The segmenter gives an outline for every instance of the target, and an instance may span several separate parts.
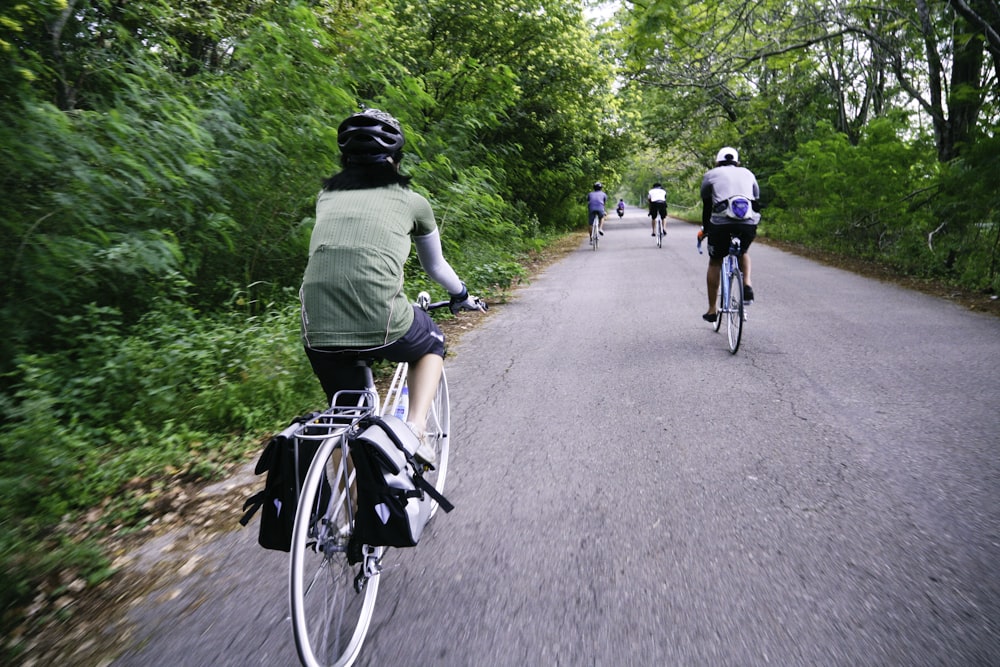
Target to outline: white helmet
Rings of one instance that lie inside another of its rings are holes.
[[[739,158],[737,150],[734,148],[726,146],[722,148],[718,153],[716,159],[716,163],[720,163],[730,161],[735,162],[739,162]]]

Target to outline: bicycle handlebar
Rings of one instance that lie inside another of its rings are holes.
[[[416,303],[417,306],[426,311],[434,310],[443,307],[450,307],[451,304],[450,300],[446,300],[434,302],[430,302],[430,295],[425,291],[421,291],[418,295]],[[488,304],[482,299],[477,297],[477,301],[482,304],[484,311],[488,309]]]

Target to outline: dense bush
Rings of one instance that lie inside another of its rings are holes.
[[[814,138],[800,145],[768,183],[775,194],[762,227],[767,236],[886,263],[911,275],[949,280],[967,289],[1000,291],[998,220],[998,193],[982,176],[1000,167],[996,151],[997,139],[986,137],[968,149],[963,158],[941,165],[936,160],[931,142],[904,135],[906,124],[881,118],[868,124],[856,145],[827,124],[820,124]]]
[[[275,430],[290,416],[322,404],[322,394],[300,349],[297,307],[290,296],[287,306],[267,308],[263,314],[248,316],[240,310],[209,315],[172,301],[159,302],[135,325],[123,330],[120,313],[111,308],[91,306],[79,317],[60,318],[55,325],[62,335],[76,334],[75,346],[24,355],[17,360],[18,383],[2,405],[0,484],[5,501],[0,507],[0,521],[4,526],[0,555],[6,581],[21,584],[32,579],[21,567],[37,568],[36,557],[53,549],[62,538],[52,527],[97,505],[106,505],[102,520],[114,525],[139,526],[149,513],[144,504],[149,486],[141,483],[131,492],[124,490],[135,479],[209,478],[254,446],[262,434]],[[4,608],[25,592],[24,587],[4,587]],[[72,564],[88,571],[101,570],[100,559]]]

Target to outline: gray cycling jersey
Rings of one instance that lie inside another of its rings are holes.
[[[735,220],[727,216],[724,210],[720,212],[716,212],[720,205],[735,196],[742,196],[754,201],[758,200],[760,195],[759,187],[755,175],[748,169],[734,165],[723,165],[714,168],[705,173],[701,186],[701,196],[703,201],[710,199],[713,211],[711,215],[711,223],[716,224],[729,224],[735,222],[757,225],[761,217],[759,212],[753,211],[749,218],[741,220]]]

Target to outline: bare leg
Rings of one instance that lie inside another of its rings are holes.
[[[720,280],[720,272],[723,258],[710,258],[706,276],[708,300],[709,304],[707,314],[712,314],[717,312],[716,304]]]
[[[739,257],[739,265],[743,275],[744,286],[752,286],[750,274],[751,270],[751,261],[748,254],[744,253]]]
[[[424,431],[428,412],[438,388],[443,368],[443,358],[436,354],[426,354],[416,362],[410,364],[408,371],[409,410],[407,420],[419,429],[420,434]]]

